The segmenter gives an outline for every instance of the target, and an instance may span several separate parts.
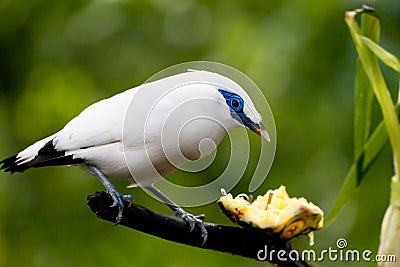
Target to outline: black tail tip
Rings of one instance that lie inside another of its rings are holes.
[[[1,161],[0,162],[0,166],[1,164],[0,170],[4,170],[6,172],[10,172],[11,174],[15,172],[21,172],[25,171],[28,167],[27,168],[26,164],[22,164],[18,165],[17,162],[17,155],[18,154],[14,155]]]

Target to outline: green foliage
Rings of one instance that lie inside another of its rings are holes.
[[[368,40],[374,44],[379,42],[380,28],[380,23],[375,11],[367,7],[361,9],[356,11],[350,11],[346,13],[346,22],[348,25],[358,52],[359,56],[355,81],[354,132],[354,161],[347,175],[338,199],[326,222],[328,224],[337,216],[339,212],[351,197],[360,184],[370,166],[375,160],[387,140],[384,123],[380,124],[370,138],[371,112],[374,93],[374,89],[376,89],[377,98],[380,99],[378,93],[387,90],[386,88],[379,88],[379,92],[372,76],[370,75],[379,75],[379,68],[373,72],[368,68],[376,62],[376,57],[358,40]],[[355,19],[357,15],[361,15],[361,27],[360,29]],[[391,101],[386,99],[389,103]]]
[[[399,170],[400,164],[400,131],[398,115],[393,104],[390,93],[383,77],[377,58],[383,61],[384,63],[398,71],[399,60],[393,55],[382,48],[377,44],[378,38],[372,40],[365,35],[365,31],[360,30],[355,18],[359,13],[373,21],[370,25],[379,25],[379,21],[374,10],[366,6],[359,10],[346,12],[346,22],[348,25],[358,54],[364,71],[362,74],[363,79],[368,78],[372,89],[377,99],[383,115],[383,119],[390,142],[393,155],[394,169],[394,174],[392,178],[390,194],[391,196],[389,204],[382,222],[380,239],[379,254],[384,255],[396,255],[397,258],[400,252],[399,239],[400,212],[399,197],[399,190],[400,174]],[[379,36],[379,26],[371,27],[375,31],[368,31],[374,36]],[[396,263],[380,263],[379,266],[396,266]]]
[[[400,130],[398,120],[398,107],[396,108],[386,84],[384,78],[377,60],[379,59],[388,66],[399,72],[399,60],[393,55],[378,45],[380,30],[380,23],[375,10],[363,5],[363,8],[352,11],[346,12],[346,22],[350,30],[359,58],[356,76],[355,88],[356,102],[355,100],[354,147],[354,162],[349,171],[342,188],[341,192],[337,201],[327,220],[327,224],[331,223],[351,197],[360,184],[370,166],[374,163],[379,152],[382,148],[387,139],[385,132],[386,131],[390,141],[393,153],[394,169],[394,175],[392,179],[392,191],[390,205],[382,227],[381,242],[381,250],[384,243],[388,244],[387,237],[390,236],[393,240],[392,244],[396,243],[397,237],[397,231],[389,231],[388,225],[392,225],[392,229],[397,229],[397,215],[390,217],[390,214],[395,214],[391,210],[396,210],[398,201],[396,192],[393,188],[398,188],[400,159]],[[371,118],[371,104],[373,93],[375,94],[381,109],[383,116],[383,121],[376,129],[369,139],[369,130]],[[386,245],[385,250],[380,252],[395,251],[395,247]],[[357,25],[356,16],[361,16],[361,28]],[[372,155],[372,157],[366,157],[367,154]],[[391,224],[386,222],[391,220]]]

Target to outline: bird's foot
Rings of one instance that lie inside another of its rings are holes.
[[[204,225],[205,214],[198,215],[196,216],[186,212],[184,210],[180,209],[175,212],[175,216],[176,216],[183,219],[184,220],[188,223],[190,228],[190,232],[192,232],[194,229],[196,225],[200,228],[201,233],[201,237],[203,238],[202,246],[207,241],[208,233]]]
[[[118,225],[121,221],[123,216],[123,212],[124,206],[122,198],[118,191],[113,188],[111,189],[109,189],[108,192],[111,196],[113,200],[113,205],[112,203],[111,207],[118,207],[118,214],[116,218],[116,223],[115,221],[114,225]]]
[[[118,225],[121,221],[123,216],[123,212],[124,206],[123,200],[125,200],[129,202],[129,206],[130,206],[133,200],[133,196],[129,195],[121,195],[111,183],[97,167],[93,165],[88,165],[89,170],[98,177],[100,181],[107,190],[107,191],[112,198],[114,203],[110,206],[113,207],[118,207],[118,214],[116,218],[116,223],[115,221],[114,225]]]
[[[111,207],[118,207],[118,214],[116,218],[116,223],[115,221],[114,225],[118,225],[121,221],[123,216],[123,212],[124,206],[123,200],[125,200],[129,202],[129,206],[132,204],[133,200],[133,196],[131,195],[122,195],[112,186],[111,185],[108,189],[108,192],[111,196],[113,200],[113,205],[112,203]]]

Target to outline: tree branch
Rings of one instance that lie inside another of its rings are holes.
[[[310,265],[303,261],[299,260],[291,260],[301,253],[294,250],[290,242],[280,239],[278,235],[274,235],[262,233],[256,229],[225,226],[204,222],[205,226],[208,232],[208,238],[205,244],[202,245],[202,240],[200,230],[196,227],[190,234],[187,223],[183,220],[174,216],[156,212],[135,204],[124,207],[123,218],[120,224],[127,227],[158,237],[175,242],[205,249],[210,249],[242,256],[258,260],[257,254],[275,266],[286,267],[306,267]],[[87,197],[88,203],[91,209],[99,218],[107,221],[114,222],[118,212],[117,207],[110,207],[113,201],[109,194],[104,192],[97,192]],[[284,251],[284,254],[278,254],[277,251]]]

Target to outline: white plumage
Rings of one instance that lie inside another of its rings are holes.
[[[84,110],[67,124],[58,132],[33,144],[17,154],[0,162],[4,171],[21,172],[31,167],[38,167],[56,165],[87,164],[104,184],[104,175],[109,177],[128,178],[134,177],[135,181],[148,188],[171,206],[175,205],[152,186],[154,182],[181,166],[189,160],[197,159],[211,153],[230,129],[237,127],[247,127],[269,140],[268,136],[261,122],[261,118],[248,95],[237,83],[221,75],[205,71],[190,71],[139,86],[95,103]],[[172,207],[176,213],[190,222],[200,223],[197,217],[185,213],[180,209]],[[114,188],[105,185],[113,197],[115,204],[123,207],[121,197]]]

